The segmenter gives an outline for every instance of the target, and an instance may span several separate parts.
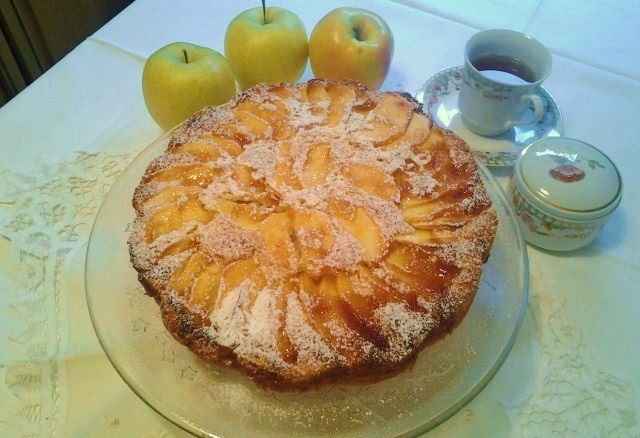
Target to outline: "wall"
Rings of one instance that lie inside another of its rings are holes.
[[[0,0],[0,107],[27,86],[90,35],[130,4],[131,0]]]

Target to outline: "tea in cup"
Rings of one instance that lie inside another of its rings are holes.
[[[503,134],[515,125],[528,125],[537,122],[545,113],[544,103],[539,94],[541,83],[551,74],[552,58],[546,47],[532,37],[516,31],[500,29],[493,29],[480,32],[471,37],[465,47],[464,79],[459,93],[458,102],[461,118],[466,127],[480,135],[489,136],[497,136]],[[533,114],[526,114],[529,107],[533,108]]]

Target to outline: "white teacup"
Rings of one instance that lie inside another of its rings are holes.
[[[546,47],[532,37],[512,30],[494,29],[480,32],[471,37],[465,47],[465,62],[463,72],[464,80],[459,94],[458,103],[462,121],[471,130],[481,135],[490,136],[497,136],[506,132],[515,125],[526,125],[535,123],[544,115],[545,109],[539,91],[541,84],[551,74],[552,58]],[[533,115],[527,115],[527,109],[533,104]]]

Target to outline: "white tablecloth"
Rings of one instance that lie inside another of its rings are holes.
[[[530,33],[551,49],[555,69],[544,85],[557,102],[563,116],[565,135],[586,141],[604,150],[619,166],[625,185],[622,203],[596,243],[570,254],[552,253],[530,247],[530,299],[523,326],[510,356],[490,384],[456,415],[429,433],[429,437],[462,436],[509,437],[513,436],[640,437],[640,231],[634,224],[640,212],[640,151],[640,103],[640,5],[635,1],[460,0],[312,2],[286,0],[278,4],[298,13],[309,31],[327,11],[342,5],[365,7],[385,17],[393,31],[396,48],[391,71],[382,89],[415,92],[433,72],[462,62],[463,43],[478,29],[508,28]],[[180,436],[184,434],[142,403],[116,374],[99,345],[90,322],[84,296],[84,260],[89,231],[102,199],[126,164],[162,132],[146,112],[139,82],[146,57],[169,41],[188,41],[222,51],[226,25],[238,12],[256,5],[250,1],[138,0],[0,110],[0,412],[0,436],[154,436]],[[506,184],[511,168],[493,169],[500,183]],[[308,67],[302,81],[313,77]]]

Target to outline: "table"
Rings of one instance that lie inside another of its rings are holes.
[[[557,101],[564,119],[564,134],[586,141],[604,150],[618,165],[625,184],[623,201],[597,241],[584,249],[562,255],[530,247],[530,297],[524,323],[511,354],[489,385],[456,415],[427,434],[428,438],[454,436],[639,437],[640,429],[640,230],[634,223],[640,213],[639,141],[640,61],[636,48],[640,43],[640,6],[632,0],[620,2],[558,0],[491,1],[475,0],[354,0],[343,3],[333,0],[309,4],[300,0],[286,0],[278,4],[298,13],[309,31],[327,11],[346,4],[369,9],[385,17],[394,33],[396,48],[391,71],[382,89],[416,92],[428,76],[441,69],[461,63],[464,43],[476,31],[489,28],[509,28],[531,34],[551,49],[555,69],[544,85]],[[141,402],[114,371],[95,337],[86,306],[83,275],[86,246],[91,226],[102,199],[126,164],[148,144],[163,133],[146,112],[139,82],[145,59],[156,49],[172,41],[188,41],[222,51],[225,26],[237,13],[256,4],[248,1],[137,0],[0,110],[0,436],[61,436],[68,437],[119,436],[176,437],[186,435]],[[511,168],[492,169],[500,184],[506,185]],[[309,67],[301,80],[313,77]]]

